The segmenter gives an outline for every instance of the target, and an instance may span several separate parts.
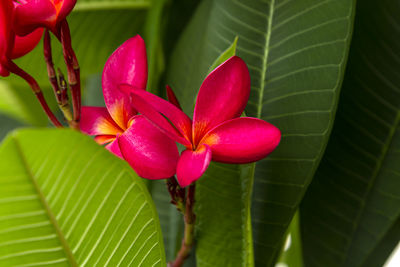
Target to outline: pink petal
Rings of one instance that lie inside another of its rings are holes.
[[[115,136],[122,133],[123,131],[113,120],[109,114],[106,108],[102,107],[96,107],[84,106],[81,110],[81,118],[80,127],[81,131],[89,135],[111,135]]]
[[[136,36],[127,40],[117,49],[113,53],[106,62],[103,72],[102,79],[103,93],[106,105],[115,122],[123,128],[127,121],[123,121],[127,118],[128,120],[136,113],[131,106],[129,91],[124,91],[119,89],[119,84],[127,84],[132,86],[132,88],[145,89],[147,82],[147,60],[145,44],[142,38],[138,34]]]
[[[11,58],[13,59],[21,57],[33,50],[39,42],[43,34],[43,28],[38,28],[40,29],[37,29],[31,33],[23,37],[17,36],[15,38],[14,46],[12,51]]]
[[[177,179],[181,187],[185,187],[189,185],[193,182],[199,179],[204,173],[208,167],[211,160],[212,155],[210,147],[207,145],[201,145],[196,151],[188,150],[183,151],[179,159],[177,167]]]
[[[13,11],[13,2],[10,0],[2,0],[0,7],[0,65],[3,65],[8,60],[8,56],[13,46],[14,39],[11,28],[11,22]],[[4,65],[0,69],[4,69],[0,73],[8,73]]]
[[[124,159],[123,155],[122,154],[120,149],[118,140],[117,139],[115,140],[109,144],[105,146],[105,148],[118,157],[122,159]]]
[[[198,142],[206,132],[222,122],[240,116],[244,110],[250,94],[250,76],[246,65],[244,61],[238,57],[234,56],[227,60],[208,75],[200,87],[196,102],[193,119],[194,143]]]
[[[166,87],[166,89],[168,101],[174,105],[181,110],[182,110],[182,108],[175,94],[172,89],[168,84]]]
[[[147,120],[144,116],[139,115],[134,117],[131,127],[121,136],[118,139],[120,148],[125,160],[126,160],[137,173],[140,176],[147,179],[158,179],[169,178],[175,174],[177,162],[179,157],[179,153],[175,142],[162,133]]]
[[[34,30],[39,27],[46,27],[53,30],[57,21],[57,11],[52,1],[46,0],[32,0],[25,3],[17,4],[15,8],[13,21],[14,23],[14,29],[17,34],[22,36],[26,35],[30,33]]]
[[[213,129],[202,139],[201,143],[209,145],[212,151],[213,160],[228,163],[247,163],[257,161],[265,157],[273,151],[279,144],[281,136],[279,129],[273,125],[260,119],[243,117],[244,118],[237,118],[224,122]]]
[[[177,107],[165,100],[148,92],[141,90],[134,90],[132,93],[132,103],[137,110],[147,117],[150,121],[156,125],[169,136],[176,141],[187,146],[191,146],[191,119]]]
[[[116,136],[114,135],[96,135],[94,139],[98,144],[102,145],[107,144],[113,142],[116,138]]]
[[[66,18],[72,10],[74,7],[77,1],[78,0],[61,0],[62,2],[62,4],[58,12],[58,18],[57,20],[58,22]]]
[[[4,67],[2,62],[0,62],[0,76],[5,77],[9,76],[10,74],[10,73],[6,66],[5,65]]]

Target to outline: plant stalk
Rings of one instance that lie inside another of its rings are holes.
[[[52,56],[51,41],[50,34],[48,30],[46,30],[44,36],[43,44],[44,48],[44,56],[47,67],[48,76],[56,98],[58,105],[69,125],[73,128],[72,115],[69,104],[67,90],[67,85],[60,71],[59,72],[59,81],[55,70]]]
[[[183,266],[184,261],[188,258],[192,248],[194,244],[194,233],[195,221],[196,217],[193,210],[195,201],[195,183],[190,185],[188,189],[188,193],[186,198],[184,218],[185,228],[184,232],[184,236],[181,247],[174,261],[168,264],[168,267],[179,267]]]
[[[16,64],[11,61],[9,61],[7,66],[10,72],[14,73],[22,78],[28,83],[35,94],[35,95],[39,101],[43,109],[50,120],[55,126],[60,128],[63,127],[62,125],[51,110],[48,105],[45,99],[40,87],[34,78],[16,65]]]
[[[171,203],[175,205],[179,211],[183,214],[185,213],[185,196],[186,192],[185,188],[181,188],[178,183],[174,175],[168,179],[166,179],[166,183],[168,191],[171,197]]]
[[[68,24],[66,20],[61,22],[61,42],[63,49],[63,53],[65,62],[67,67],[68,75],[68,81],[70,86],[71,92],[73,111],[73,120],[78,130],[79,128],[79,124],[81,113],[81,95],[80,72],[80,68],[74,51],[72,47],[70,31]]]

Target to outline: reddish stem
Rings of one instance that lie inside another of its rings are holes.
[[[54,67],[53,59],[52,58],[51,41],[49,32],[46,29],[44,36],[43,44],[44,52],[44,56],[47,67],[48,76],[55,95],[56,97],[57,102],[60,106],[61,102],[61,92],[59,87],[56,73]]]
[[[185,211],[184,201],[186,192],[185,188],[181,188],[177,182],[174,176],[173,176],[168,179],[166,179],[166,183],[168,191],[171,197],[171,203],[175,205],[180,212],[184,213]]]
[[[73,113],[73,119],[79,128],[79,124],[81,113],[81,95],[80,72],[80,68],[74,51],[72,47],[71,38],[70,32],[68,24],[66,20],[61,22],[61,42],[63,49],[63,53],[65,62],[67,67],[68,75],[68,81],[70,85],[72,99]]]
[[[189,186],[186,200],[186,204],[184,216],[185,228],[184,233],[184,237],[182,241],[181,247],[174,261],[168,264],[168,267],[179,267],[183,266],[184,261],[188,258],[191,250],[194,244],[194,229],[195,221],[196,217],[193,210],[195,201],[195,183]]]
[[[35,79],[11,61],[9,61],[7,65],[9,71],[19,76],[25,80],[30,86],[35,94],[41,105],[46,114],[52,123],[57,127],[63,127],[51,110],[48,105],[38,84]]]

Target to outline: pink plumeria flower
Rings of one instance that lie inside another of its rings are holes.
[[[248,163],[257,161],[265,157],[273,151],[280,142],[281,134],[278,128],[271,124],[260,119],[247,117],[240,117],[243,112],[248,100],[250,92],[250,76],[246,65],[240,57],[234,56],[222,64],[207,76],[200,88],[195,107],[193,121],[175,105],[143,90],[133,90],[132,95],[132,102],[135,108],[150,120],[174,140],[186,146],[186,150],[181,153],[177,167],[177,178],[180,186],[186,187],[201,177],[208,167],[211,160],[226,163]]]
[[[25,35],[40,27],[46,28],[53,32],[56,36],[60,37],[60,27],[62,21],[69,15],[76,3],[76,0],[19,0],[13,2],[16,5],[14,17],[14,26],[15,32],[19,35]]]
[[[43,33],[43,29],[38,29],[34,31],[26,36],[22,37],[16,36],[13,30],[12,25],[12,19],[14,11],[14,4],[12,0],[2,0],[0,7],[0,76],[8,76],[10,73],[9,68],[11,68],[11,60],[21,57],[29,52],[34,49],[39,42]]]
[[[137,115],[137,111],[131,106],[131,92],[128,90],[124,91],[119,88],[118,84],[122,83],[129,85],[132,90],[145,91],[147,80],[147,61],[145,44],[142,38],[138,35],[124,42],[109,58],[106,63],[103,71],[102,82],[103,91],[106,107],[82,107],[81,130],[90,135],[94,135],[96,141],[100,144],[107,144],[106,148],[117,156],[124,158],[141,177],[149,179],[158,179],[169,178],[175,174],[177,162],[179,154],[176,144],[169,138],[153,125],[142,115]]]

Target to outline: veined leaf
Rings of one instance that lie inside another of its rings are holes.
[[[196,245],[196,256],[197,266],[238,266],[249,267],[254,266],[254,261],[250,212],[251,195],[254,172],[254,164],[241,165],[224,164],[212,162],[203,176],[197,183],[197,187],[195,212],[197,216],[196,231],[197,242]]]
[[[238,1],[220,0],[212,1],[204,0],[175,48],[168,75],[168,82],[175,90],[185,110],[190,111],[196,94],[212,63],[231,43],[238,35],[237,54],[248,64],[252,81],[252,91],[246,110],[247,115],[264,119],[278,126],[282,132],[282,141],[278,149],[265,159],[257,163],[255,169],[252,213],[254,238],[255,264],[259,266],[272,266],[278,256],[288,226],[313,176],[325,148],[334,118],[351,36],[355,1],[317,0],[271,0],[267,1],[251,0]]]
[[[170,203],[171,199],[169,194],[164,180],[159,180],[155,181],[150,181],[150,192],[155,203],[156,207],[160,220],[161,227],[163,234],[166,253],[166,257],[168,262],[175,259],[176,253],[179,249],[181,244],[182,238],[183,226],[183,217],[180,213],[175,206]]]
[[[41,266],[46,265],[69,266],[103,266],[107,265],[142,266],[166,266],[161,232],[155,208],[147,189],[141,180],[127,164],[93,142],[90,138],[69,130],[56,130],[23,130],[12,134],[5,140],[0,149],[0,236],[0,266]]]
[[[305,261],[309,266],[369,266],[371,255],[385,246],[394,247],[395,243],[385,236],[400,218],[400,102],[400,44],[398,39],[400,19],[398,15],[400,8],[399,4],[392,1],[368,1],[357,1],[357,17],[348,65],[334,128],[324,157],[302,208]],[[381,256],[375,259],[376,266],[382,266],[386,259]]]
[[[221,54],[214,62],[209,69],[209,73],[221,64],[227,60],[231,57],[235,55],[236,55],[236,49],[237,45],[238,37],[236,36],[232,44],[224,51]]]

